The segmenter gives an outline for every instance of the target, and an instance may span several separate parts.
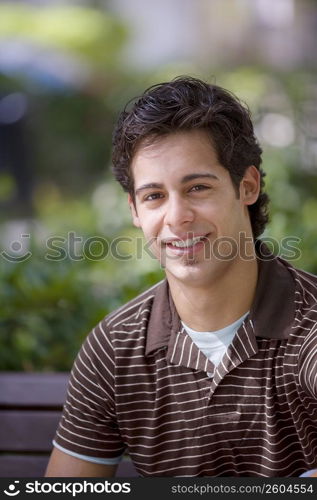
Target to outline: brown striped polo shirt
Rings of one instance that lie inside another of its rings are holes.
[[[281,477],[296,476],[317,466],[317,277],[296,269],[282,259],[274,257],[259,261],[259,278],[253,305],[211,378],[206,375],[215,368],[193,342],[182,326],[169,292],[168,283],[163,281],[108,316],[90,333],[83,345],[74,364],[70,380],[67,400],[56,436],[56,444],[71,452],[105,459],[117,457],[127,449],[140,476],[246,476]]]

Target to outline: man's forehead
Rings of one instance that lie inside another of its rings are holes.
[[[212,153],[216,153],[211,136],[205,129],[191,129],[189,130],[177,130],[162,134],[151,134],[139,141],[133,156],[142,155],[149,156],[149,157],[158,155],[168,147],[181,147],[182,144],[194,143],[203,145],[208,147]]]

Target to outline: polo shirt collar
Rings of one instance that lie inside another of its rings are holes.
[[[165,278],[157,287],[153,302],[149,321],[147,330],[146,349],[145,354],[148,355],[153,351],[164,346],[167,346],[172,335],[173,338],[181,328],[181,322],[171,296],[168,283]]]
[[[295,282],[291,273],[283,260],[273,255],[259,239],[256,243],[256,249],[258,257],[259,271],[255,297],[248,316],[245,321],[250,321],[256,337],[272,339],[288,339],[290,332],[290,328],[295,318]],[[157,286],[153,300],[152,308],[147,333],[146,348],[145,355],[149,354],[156,349],[168,346],[182,328],[181,322],[172,299],[167,280],[165,279]]]
[[[287,263],[278,257],[274,256],[269,250],[265,244],[258,240],[256,243],[256,249],[258,257],[259,267],[258,283],[256,289],[254,301],[251,307],[249,316],[253,324],[254,330],[257,337],[272,339],[287,339],[290,334],[290,329],[295,317],[295,281]]]

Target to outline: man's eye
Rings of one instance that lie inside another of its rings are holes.
[[[150,194],[146,196],[145,195],[144,201],[151,201],[156,200],[162,197],[162,194],[160,193],[152,193]]]
[[[203,185],[197,185],[193,186],[190,190],[191,191],[199,191],[209,189],[209,186]]]

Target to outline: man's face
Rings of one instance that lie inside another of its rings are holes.
[[[228,171],[219,164],[215,151],[207,134],[200,130],[185,132],[179,132],[157,139],[153,144],[138,148],[132,162],[135,191],[135,203],[128,197],[134,224],[142,229],[146,239],[151,243],[151,251],[158,258],[165,270],[169,280],[175,280],[193,286],[205,287],[217,279],[237,261],[239,250],[240,233],[251,239],[252,233],[247,206],[255,202],[259,191],[259,174],[255,167],[250,166],[240,184],[239,195],[234,188]]]

